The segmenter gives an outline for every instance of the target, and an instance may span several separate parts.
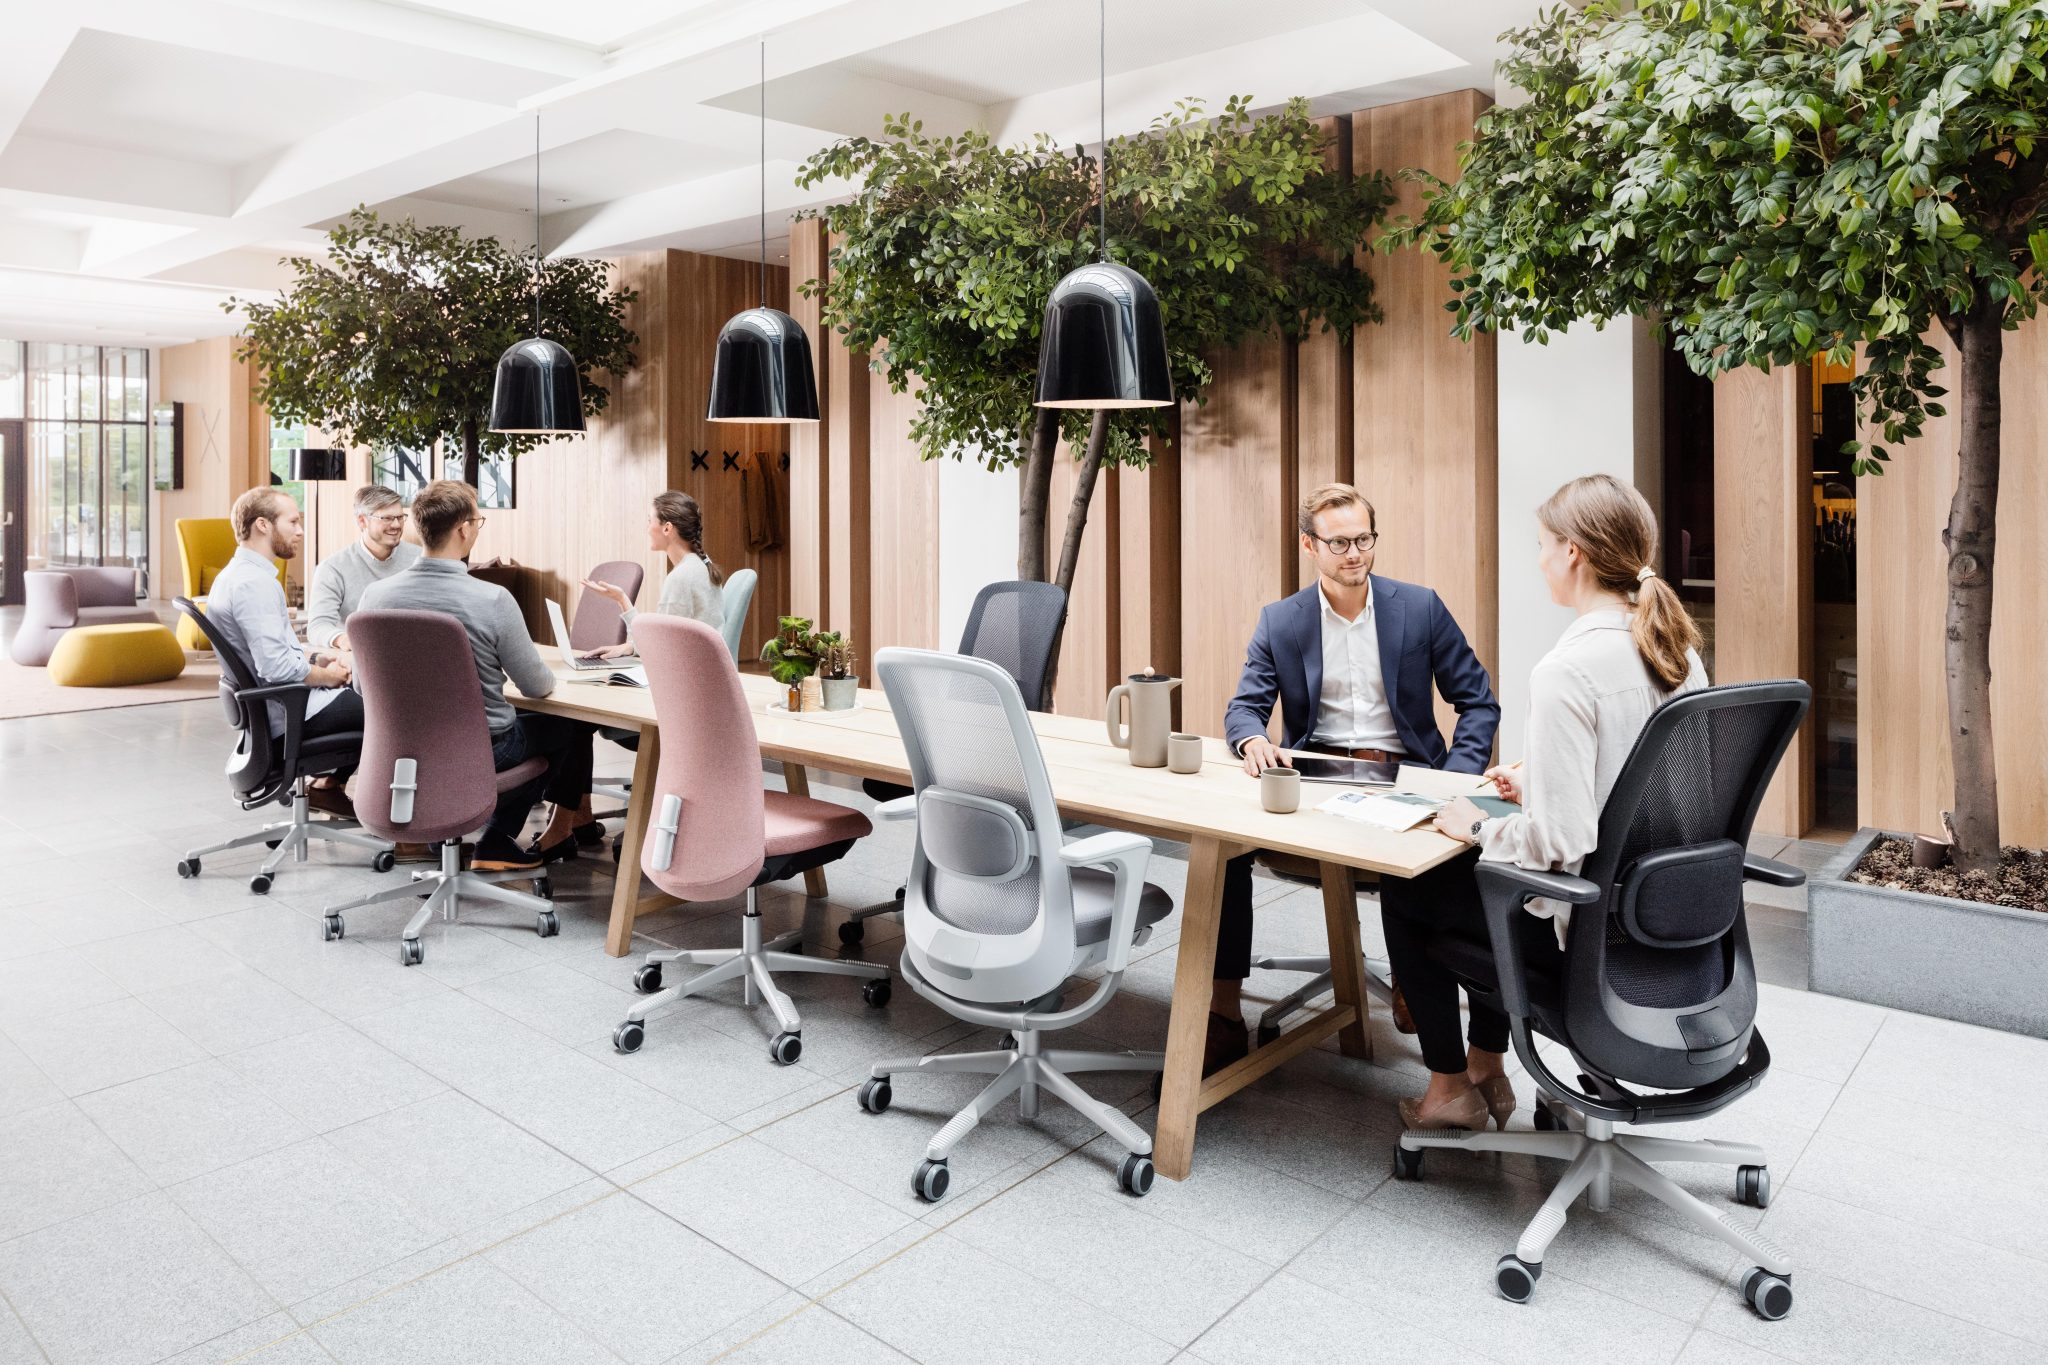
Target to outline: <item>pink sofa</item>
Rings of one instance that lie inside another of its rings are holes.
[[[39,667],[47,664],[61,636],[75,626],[158,621],[155,610],[136,601],[136,571],[128,567],[62,567],[24,572],[25,611],[11,646],[11,656],[16,664]]]

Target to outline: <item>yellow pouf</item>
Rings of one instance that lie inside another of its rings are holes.
[[[151,623],[126,623],[76,627],[66,632],[59,640],[47,666],[47,675],[56,685],[74,687],[116,687],[168,681],[183,674],[186,655],[171,631],[163,625]]]

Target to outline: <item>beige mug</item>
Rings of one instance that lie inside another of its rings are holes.
[[[1194,774],[1200,772],[1204,762],[1204,741],[1200,735],[1175,732],[1168,735],[1167,746],[1168,766],[1171,772],[1178,774]]]
[[[1261,798],[1264,809],[1272,813],[1293,813],[1298,809],[1301,795],[1301,774],[1292,767],[1276,766],[1263,769],[1261,777]]]

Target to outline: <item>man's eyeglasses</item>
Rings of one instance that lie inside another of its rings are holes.
[[[1325,538],[1310,533],[1310,537],[1327,547],[1332,553],[1341,556],[1350,554],[1354,548],[1361,552],[1370,551],[1377,542],[1377,532],[1354,537]]]
[[[404,512],[399,514],[383,515],[374,516],[369,518],[372,524],[382,527],[402,526],[406,518]]]

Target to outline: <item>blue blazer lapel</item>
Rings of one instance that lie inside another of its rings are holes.
[[[1296,644],[1304,675],[1306,713],[1300,736],[1296,737],[1297,742],[1304,742],[1313,734],[1323,678],[1323,667],[1319,592],[1312,586],[1296,596]]]
[[[1376,632],[1383,684],[1389,710],[1404,737],[1411,728],[1404,722],[1399,696],[1399,664],[1402,654],[1404,615],[1402,598],[1387,580],[1374,576],[1370,579]]]

